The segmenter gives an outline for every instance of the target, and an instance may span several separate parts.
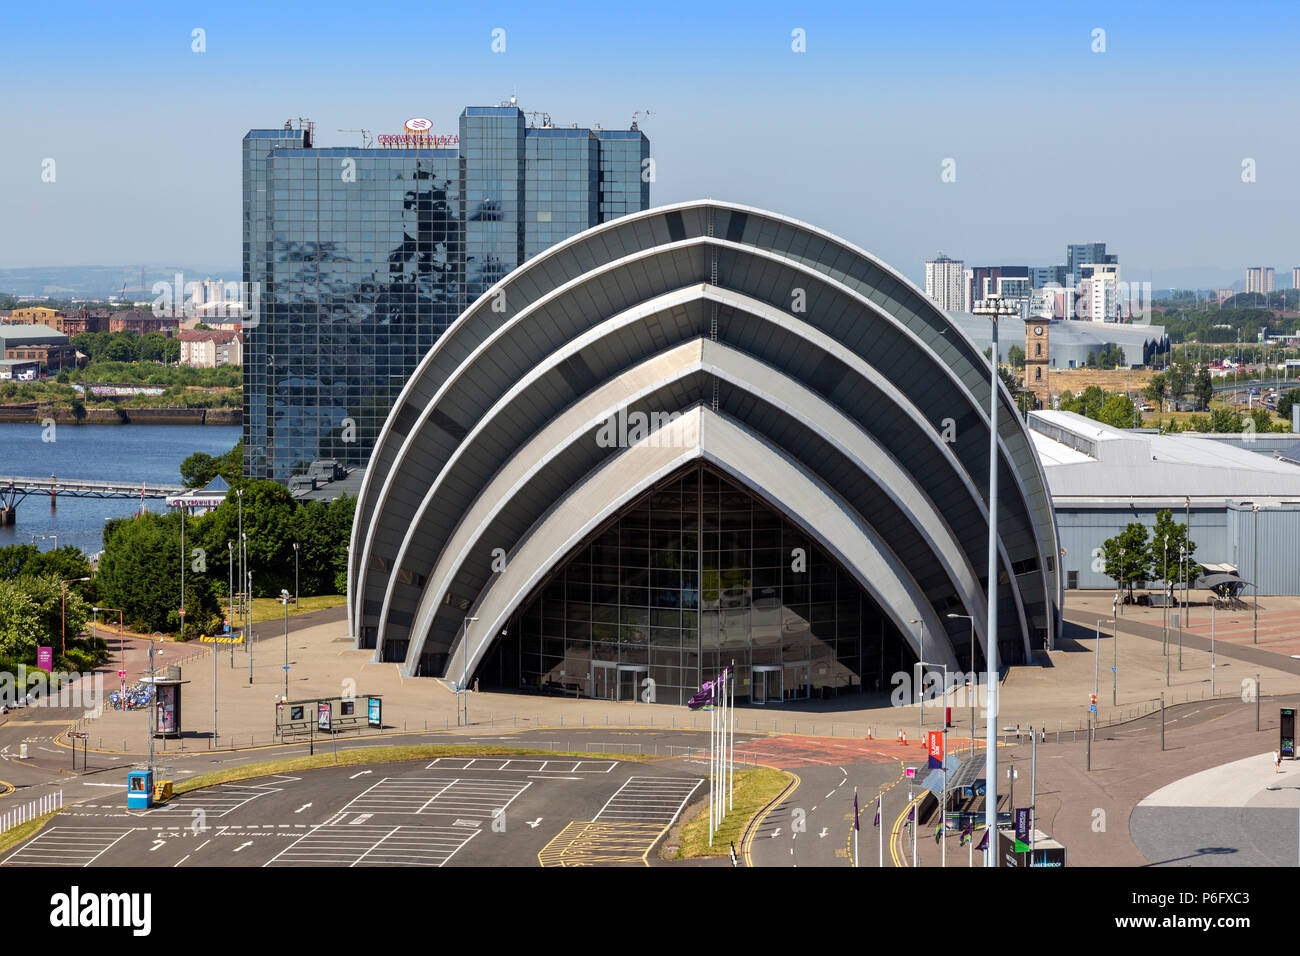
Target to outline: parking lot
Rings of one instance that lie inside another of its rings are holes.
[[[0,861],[9,866],[323,866],[346,867],[379,866],[536,865],[542,861],[644,863],[648,850],[703,783],[695,768],[682,761],[646,762],[529,756],[456,758],[324,769],[222,785],[179,796],[165,806],[137,813],[99,803],[74,806]],[[548,856],[542,852],[562,834],[569,834]]]

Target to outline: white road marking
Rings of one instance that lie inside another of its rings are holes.
[[[608,822],[612,821],[671,824],[694,792],[704,782],[697,778],[663,777],[644,777],[632,776],[609,798],[601,809],[592,819],[597,822]]]

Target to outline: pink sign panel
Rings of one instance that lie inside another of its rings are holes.
[[[38,646],[37,661],[38,668],[52,673],[52,666],[53,658],[52,647],[48,646]]]

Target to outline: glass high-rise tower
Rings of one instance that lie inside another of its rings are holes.
[[[247,476],[285,481],[317,459],[332,458],[347,466],[365,467],[379,431],[408,376],[441,334],[478,296],[521,263],[551,245],[599,223],[649,207],[649,139],[639,130],[530,127],[517,106],[469,107],[460,114],[458,135],[382,136],[378,148],[317,148],[311,127],[250,131],[243,139],[243,277],[247,291],[244,357],[244,467]]]

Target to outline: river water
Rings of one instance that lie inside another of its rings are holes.
[[[240,426],[144,425],[57,425],[53,442],[43,441],[43,427],[36,424],[0,424],[0,476],[76,478],[180,486],[179,466],[184,459],[197,451],[216,456],[229,451],[240,440]],[[15,525],[0,528],[0,546],[31,542],[33,535],[42,551],[54,547],[53,535],[58,534],[58,546],[75,545],[90,555],[102,549],[102,525],[107,518],[135,515],[140,506],[140,499],[77,499],[59,496],[55,510],[45,495],[30,495],[18,505]],[[166,511],[163,499],[146,499],[145,506],[156,513]]]

